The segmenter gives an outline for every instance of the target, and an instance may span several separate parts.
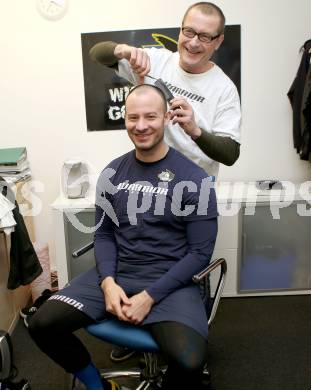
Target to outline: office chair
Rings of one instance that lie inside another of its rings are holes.
[[[140,368],[126,369],[119,370],[113,369],[100,369],[101,376],[107,379],[122,378],[139,378],[139,383],[135,390],[157,389],[165,372],[166,368],[158,366],[158,354],[160,351],[158,346],[151,334],[147,329],[112,318],[89,326],[85,329],[88,333],[103,341],[142,352],[144,357],[144,367]],[[211,262],[208,267],[192,277],[193,282],[200,284],[202,298],[205,304],[210,298],[210,288],[209,277],[212,272],[218,269],[220,270],[217,284],[213,298],[211,299],[210,312],[208,323],[209,329],[215,316],[224,286],[227,270],[226,260],[222,257]],[[72,253],[72,256],[77,258],[95,246],[93,242]],[[202,375],[209,379],[210,373],[206,367]],[[76,381],[74,378],[72,384],[72,389],[76,389]]]

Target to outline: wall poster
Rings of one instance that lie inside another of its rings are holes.
[[[174,52],[177,51],[177,42],[180,28],[161,28],[159,29],[151,29],[124,31],[96,32],[97,33],[82,33],[81,36],[84,82],[86,115],[88,131],[118,130],[125,128],[124,123],[124,103],[128,92],[132,85],[127,81],[117,76],[114,70],[100,65],[92,61],[89,56],[89,51],[94,44],[103,41],[113,41],[123,43],[142,48],[149,47],[166,48]],[[240,38],[241,32],[240,25],[226,25],[225,39],[219,50],[215,52],[212,60],[219,65],[232,80],[238,88],[239,94],[241,87],[241,51]]]

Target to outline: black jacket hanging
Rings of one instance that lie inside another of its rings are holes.
[[[301,116],[302,138],[302,146],[300,154],[302,159],[308,159],[311,163],[311,66],[309,66],[305,84],[304,89],[302,100]]]
[[[288,95],[293,111],[293,133],[294,145],[302,160],[308,160],[311,152],[310,115],[310,103],[311,83],[310,76],[311,78],[310,69],[311,47],[311,40],[307,40],[303,46],[303,53],[299,68],[298,69],[297,74],[289,90]]]
[[[0,175],[0,189],[3,195],[5,196],[13,203],[15,202],[16,207],[13,211],[13,215],[16,222],[15,231],[11,235],[10,266],[10,268],[7,286],[8,289],[14,289],[20,286],[29,284],[42,273],[42,268],[39,261],[30,239],[22,216],[19,211],[19,208],[14,195],[8,184],[4,180]]]

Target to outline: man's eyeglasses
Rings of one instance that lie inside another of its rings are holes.
[[[210,43],[214,40],[218,38],[221,34],[219,34],[215,36],[211,36],[207,33],[198,33],[193,29],[189,27],[182,27],[181,30],[184,36],[188,37],[189,38],[193,38],[198,35],[198,39],[202,42],[206,43]]]

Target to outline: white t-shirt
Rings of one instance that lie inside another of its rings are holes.
[[[191,74],[184,71],[179,65],[179,52],[173,53],[165,49],[150,48],[152,49],[145,49],[150,58],[151,64],[150,76],[162,79],[170,90],[174,96],[182,96],[190,103],[194,111],[196,123],[202,130],[216,135],[229,137],[240,143],[240,125],[241,121],[240,100],[237,90],[233,82],[229,78],[216,64],[209,70],[203,73],[197,74]],[[210,175],[217,176],[219,168],[219,163],[206,156],[191,138],[178,124],[173,125],[170,123],[165,133],[165,139],[168,144],[181,152],[204,169]],[[131,69],[127,60],[119,60],[118,74],[132,83],[136,85],[138,80],[136,75]],[[148,77],[144,80],[148,83]]]

